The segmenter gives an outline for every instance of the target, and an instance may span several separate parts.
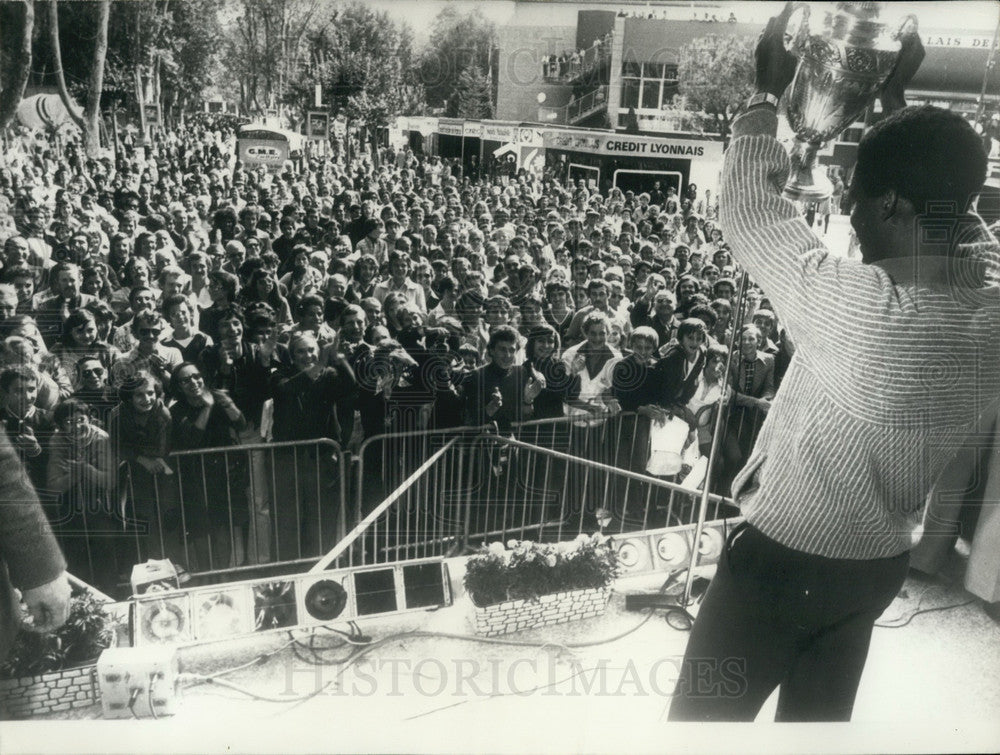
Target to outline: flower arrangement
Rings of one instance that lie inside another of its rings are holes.
[[[88,591],[72,597],[68,620],[54,632],[41,634],[24,631],[19,633],[5,662],[0,665],[0,679],[10,679],[43,674],[93,662],[103,650],[112,645],[114,638],[113,620],[108,614],[103,603]]]
[[[511,540],[506,545],[495,541],[468,559],[464,581],[465,588],[476,605],[482,607],[510,600],[535,600],[544,595],[582,589],[607,587],[618,573],[617,555],[606,536],[596,533],[592,535],[580,534],[574,541],[550,544]]]

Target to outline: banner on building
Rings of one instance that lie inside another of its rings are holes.
[[[495,141],[505,143],[509,143],[514,141],[516,129],[514,125],[501,123],[481,122],[481,128],[482,132],[480,137],[486,140]]]
[[[437,132],[442,135],[459,136],[463,136],[463,122],[460,120],[445,119],[438,119]]]

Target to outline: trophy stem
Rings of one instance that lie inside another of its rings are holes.
[[[784,189],[784,196],[794,201],[807,202],[818,202],[830,197],[833,192],[833,187],[824,170],[818,163],[818,151],[823,147],[821,143],[803,141],[797,138],[790,153],[791,169],[790,177]]]

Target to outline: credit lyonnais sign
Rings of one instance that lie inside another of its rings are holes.
[[[665,141],[659,142],[640,142],[609,138],[602,141],[603,152],[645,155],[692,157],[706,157],[706,148],[710,143],[682,143]]]

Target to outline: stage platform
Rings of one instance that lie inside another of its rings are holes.
[[[289,701],[269,703],[217,685],[186,686],[176,716],[159,720],[89,722],[82,730],[106,752],[165,751],[218,751],[228,745],[235,751],[523,751],[676,751],[664,743],[668,732],[677,731],[685,751],[711,751],[704,735],[692,736],[690,726],[666,726],[664,716],[688,635],[669,626],[661,610],[646,621],[646,613],[625,611],[625,593],[657,589],[664,579],[661,574],[619,580],[607,613],[603,617],[510,635],[506,639],[531,645],[488,644],[445,637],[406,637],[380,646],[337,679],[338,665],[313,665],[294,656],[285,633],[186,648],[180,653],[182,672],[211,674],[247,663],[262,653],[278,650],[271,659],[222,677],[255,694]],[[917,615],[900,628],[876,628],[850,731],[910,732],[892,751],[970,751],[972,732],[994,724],[1000,705],[1000,626],[985,614],[981,603],[960,589],[960,561],[953,566],[952,581],[910,578],[880,623],[901,625],[913,611],[973,601],[962,607]],[[470,602],[458,586],[453,605],[440,610],[359,621],[360,628],[375,642],[408,631],[472,634]],[[83,723],[54,727],[39,721],[2,725],[9,735],[37,731],[72,731]],[[830,751],[833,742],[799,743],[797,752]],[[100,719],[100,707],[73,711],[73,719]],[[338,644],[338,636],[321,629],[314,640],[317,645]],[[453,585],[461,585],[462,559],[450,560]],[[932,721],[947,738],[942,742],[921,734]],[[758,721],[772,721],[776,696],[771,696]],[[344,645],[321,654],[331,659],[348,655],[353,648]],[[619,636],[611,642],[572,648]],[[321,688],[319,695],[295,701]]]

